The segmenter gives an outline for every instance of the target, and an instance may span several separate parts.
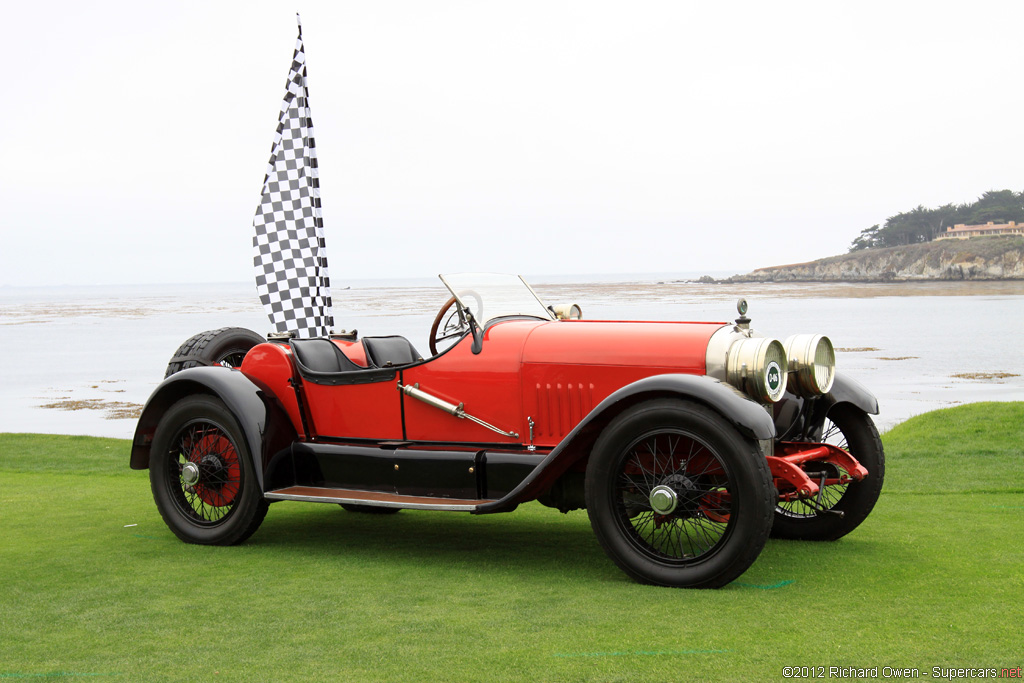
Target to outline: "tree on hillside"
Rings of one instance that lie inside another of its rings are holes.
[[[888,217],[883,225],[876,225],[861,231],[860,235],[852,242],[849,251],[880,247],[900,246],[931,241],[955,224],[983,224],[990,221],[1000,223],[1011,221],[1024,222],[1024,192],[1015,192],[1011,190],[986,191],[975,203],[958,205],[948,204],[931,210],[920,205],[910,211]]]
[[[1000,223],[1011,221],[1019,222],[1024,220],[1024,192],[1016,193],[1011,190],[986,191],[972,207],[968,219],[968,224],[983,224],[990,221]]]
[[[879,236],[880,224],[876,224],[870,228],[862,230],[859,237],[854,240],[849,250],[851,252],[875,247],[879,246],[880,240]]]

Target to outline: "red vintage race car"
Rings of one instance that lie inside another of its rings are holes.
[[[185,542],[227,545],[242,542],[259,528],[271,502],[282,500],[337,503],[349,511],[391,513],[404,509],[500,513],[534,500],[562,511],[585,508],[600,545],[625,573],[637,581],[668,586],[721,587],[752,565],[769,536],[834,541],[864,521],[879,497],[884,475],[883,447],[869,414],[877,414],[877,400],[858,383],[835,374],[835,354],[827,336],[799,334],[783,342],[758,335],[750,327],[743,301],[736,323],[588,321],[580,319],[578,306],[548,307],[522,279],[512,275],[462,274],[441,277],[452,296],[435,317],[426,356],[401,336],[312,338],[264,337],[233,327],[190,338],[170,362],[168,376],[147,402],[135,432],[130,467],[149,470],[155,503],[169,528]]]

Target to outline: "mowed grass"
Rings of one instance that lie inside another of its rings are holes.
[[[913,419],[886,434],[887,482],[875,511],[857,531],[835,543],[770,541],[755,565],[737,581],[720,591],[676,590],[635,585],[607,559],[594,538],[584,511],[565,515],[533,503],[510,514],[489,516],[406,511],[387,517],[348,513],[333,505],[276,503],[259,531],[247,543],[230,549],[182,544],[165,527],[152,502],[147,473],[128,470],[128,441],[78,437],[0,434],[0,680],[248,681],[315,680],[364,681],[591,681],[778,680],[785,666],[1010,667],[1021,665],[1024,606],[1024,403],[986,403],[948,409]]]

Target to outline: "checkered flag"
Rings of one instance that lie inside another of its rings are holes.
[[[304,49],[299,20],[298,37],[260,201],[253,220],[255,234],[253,240],[256,281],[259,297],[276,332],[294,332],[300,337],[327,336],[333,324],[313,125],[310,117]]]

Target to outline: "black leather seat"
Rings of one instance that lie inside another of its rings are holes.
[[[328,339],[318,338],[311,339],[292,339],[289,343],[301,370],[311,371],[315,373],[334,373],[360,370],[364,369],[345,356],[338,346]]]
[[[366,337],[362,339],[367,358],[371,365],[381,368],[407,365],[424,360],[421,355],[406,338],[396,335],[392,336]]]

